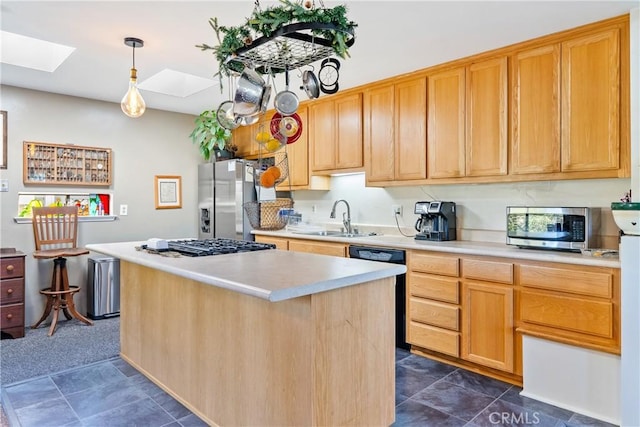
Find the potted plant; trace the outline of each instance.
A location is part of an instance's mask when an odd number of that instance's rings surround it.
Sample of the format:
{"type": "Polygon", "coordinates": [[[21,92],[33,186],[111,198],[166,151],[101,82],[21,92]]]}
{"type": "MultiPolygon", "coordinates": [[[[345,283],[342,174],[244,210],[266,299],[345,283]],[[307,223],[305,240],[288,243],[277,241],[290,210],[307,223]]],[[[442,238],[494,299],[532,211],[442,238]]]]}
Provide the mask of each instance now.
{"type": "Polygon", "coordinates": [[[205,110],[194,120],[195,127],[190,135],[191,141],[199,146],[200,152],[204,159],[208,161],[211,159],[211,154],[213,151],[215,160],[234,158],[238,148],[231,140],[231,132],[220,125],[217,119],[217,112],[213,110],[205,110]]]}

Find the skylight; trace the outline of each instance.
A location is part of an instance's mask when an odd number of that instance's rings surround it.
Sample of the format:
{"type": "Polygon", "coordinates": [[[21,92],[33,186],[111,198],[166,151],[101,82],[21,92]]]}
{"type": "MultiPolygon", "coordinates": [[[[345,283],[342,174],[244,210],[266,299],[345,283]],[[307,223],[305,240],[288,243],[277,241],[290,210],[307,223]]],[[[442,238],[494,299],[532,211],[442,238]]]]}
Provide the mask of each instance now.
{"type": "Polygon", "coordinates": [[[164,70],[139,83],[138,88],[142,90],[155,92],[162,94],[171,95],[184,98],[218,84],[215,80],[204,78],[189,74],[184,73],[169,69],[164,70]]]}
{"type": "Polygon", "coordinates": [[[49,72],[54,72],[73,52],[76,48],[4,31],[1,31],[1,39],[0,62],[7,64],[49,72]]]}

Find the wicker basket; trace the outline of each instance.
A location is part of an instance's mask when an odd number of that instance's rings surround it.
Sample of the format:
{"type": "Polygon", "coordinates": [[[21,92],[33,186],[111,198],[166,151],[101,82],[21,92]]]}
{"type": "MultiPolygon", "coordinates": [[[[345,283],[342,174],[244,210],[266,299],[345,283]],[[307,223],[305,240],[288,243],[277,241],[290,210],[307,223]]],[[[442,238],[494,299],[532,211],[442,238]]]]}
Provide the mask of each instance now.
{"type": "Polygon", "coordinates": [[[293,206],[293,200],[289,198],[278,198],[272,201],[264,201],[260,202],[254,201],[250,202],[246,202],[243,206],[248,217],[250,223],[253,228],[259,230],[278,230],[282,229],[287,225],[288,219],[288,215],[284,215],[279,211],[282,209],[291,209],[293,206]]]}

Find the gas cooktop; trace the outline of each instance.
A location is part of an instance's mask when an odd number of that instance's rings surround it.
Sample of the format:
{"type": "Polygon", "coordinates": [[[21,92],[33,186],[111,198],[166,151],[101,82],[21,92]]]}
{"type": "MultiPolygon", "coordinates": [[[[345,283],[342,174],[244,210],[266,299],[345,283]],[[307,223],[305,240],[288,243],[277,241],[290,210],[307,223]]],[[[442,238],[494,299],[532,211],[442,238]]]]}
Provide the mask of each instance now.
{"type": "Polygon", "coordinates": [[[182,240],[168,241],[168,250],[180,253],[185,256],[206,256],[245,252],[273,249],[276,249],[274,244],[259,243],[251,241],[238,240],[222,238],[215,239],[193,240],[182,240]]]}

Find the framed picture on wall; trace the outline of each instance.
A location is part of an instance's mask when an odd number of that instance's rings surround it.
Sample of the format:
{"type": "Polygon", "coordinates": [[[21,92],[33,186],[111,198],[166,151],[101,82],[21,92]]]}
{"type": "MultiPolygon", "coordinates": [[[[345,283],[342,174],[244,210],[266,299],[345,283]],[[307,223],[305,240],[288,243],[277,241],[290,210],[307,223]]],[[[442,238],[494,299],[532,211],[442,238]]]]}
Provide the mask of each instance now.
{"type": "Polygon", "coordinates": [[[0,169],[7,169],[7,144],[8,146],[7,137],[7,111],[0,111],[0,127],[2,134],[2,149],[0,152],[0,169]]]}
{"type": "Polygon", "coordinates": [[[181,208],[182,204],[181,185],[181,176],[157,175],[155,177],[155,209],[170,209],[181,208]]]}

